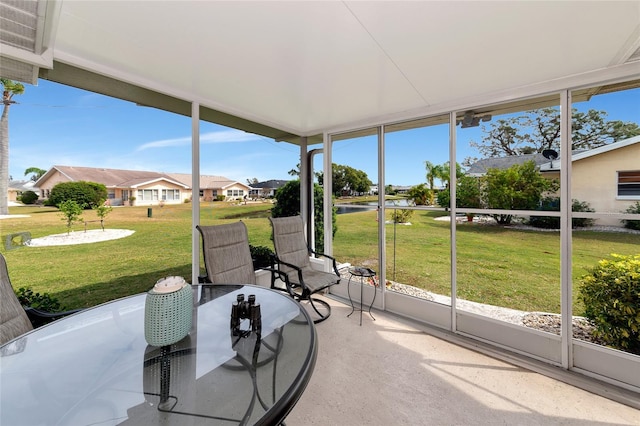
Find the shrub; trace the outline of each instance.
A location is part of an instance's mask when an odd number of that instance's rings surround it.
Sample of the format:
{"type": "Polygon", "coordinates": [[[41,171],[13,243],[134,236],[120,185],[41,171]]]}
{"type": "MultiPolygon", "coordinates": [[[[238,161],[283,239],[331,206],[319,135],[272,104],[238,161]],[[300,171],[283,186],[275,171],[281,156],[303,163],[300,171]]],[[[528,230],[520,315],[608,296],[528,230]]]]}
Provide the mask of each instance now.
{"type": "MultiPolygon", "coordinates": [[[[272,217],[286,217],[300,215],[300,180],[293,180],[288,182],[276,191],[275,195],[276,203],[271,210],[272,217]]],[[[314,217],[316,250],[319,252],[324,252],[324,231],[323,188],[317,184],[314,184],[314,217]]],[[[336,208],[332,207],[332,234],[335,235],[337,231],[336,218],[336,208]]]]}
{"type": "MultiPolygon", "coordinates": [[[[633,220],[623,219],[621,222],[623,223],[625,228],[636,230],[640,230],[640,220],[633,220]]],[[[632,205],[627,208],[624,212],[631,214],[640,214],[640,201],[632,205]]]]}
{"type": "Polygon", "coordinates": [[[275,253],[269,248],[265,246],[256,246],[250,245],[250,249],[252,260],[253,258],[254,269],[259,269],[263,267],[270,267],[271,265],[272,257],[275,253]]]}
{"type": "Polygon", "coordinates": [[[593,322],[596,328],[593,333],[611,347],[627,351],[636,354],[640,354],[640,255],[625,256],[612,254],[612,259],[603,259],[586,275],[581,278],[580,294],[585,306],[585,316],[593,322]]]}
{"type": "MultiPolygon", "coordinates": [[[[542,216],[532,216],[529,220],[529,225],[539,228],[550,229],[560,229],[560,217],[542,216]]],[[[560,197],[544,197],[541,201],[540,206],[535,210],[544,211],[560,211],[560,197]]],[[[583,202],[575,199],[572,202],[572,211],[575,212],[595,212],[594,211],[587,202],[583,202]]],[[[584,218],[572,218],[572,228],[593,226],[594,219],[584,218]]]]}
{"type": "Polygon", "coordinates": [[[59,301],[55,298],[46,293],[42,294],[33,292],[30,287],[20,287],[15,293],[21,305],[50,312],[58,312],[64,310],[59,301]]]}
{"type": "Polygon", "coordinates": [[[105,185],[93,182],[79,181],[77,182],[63,182],[56,185],[52,188],[48,204],[53,206],[57,206],[64,201],[71,200],[75,201],[78,205],[83,206],[88,209],[101,204],[101,201],[108,198],[107,191],[105,185]]]}
{"type": "Polygon", "coordinates": [[[38,198],[38,195],[33,191],[24,191],[20,197],[20,201],[25,204],[34,204],[38,198]]]}

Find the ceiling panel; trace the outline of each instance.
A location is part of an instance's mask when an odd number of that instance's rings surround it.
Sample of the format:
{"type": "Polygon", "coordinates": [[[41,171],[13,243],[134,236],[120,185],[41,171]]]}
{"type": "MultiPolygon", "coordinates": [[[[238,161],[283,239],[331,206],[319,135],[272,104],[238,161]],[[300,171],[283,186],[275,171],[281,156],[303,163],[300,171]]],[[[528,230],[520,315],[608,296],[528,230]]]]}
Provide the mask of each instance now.
{"type": "Polygon", "coordinates": [[[409,115],[419,111],[427,114],[441,107],[517,90],[623,64],[637,47],[640,34],[640,2],[431,2],[357,2],[93,1],[64,1],[55,33],[54,60],[186,100],[200,102],[203,106],[294,134],[313,135],[324,130],[342,128],[409,115]]]}

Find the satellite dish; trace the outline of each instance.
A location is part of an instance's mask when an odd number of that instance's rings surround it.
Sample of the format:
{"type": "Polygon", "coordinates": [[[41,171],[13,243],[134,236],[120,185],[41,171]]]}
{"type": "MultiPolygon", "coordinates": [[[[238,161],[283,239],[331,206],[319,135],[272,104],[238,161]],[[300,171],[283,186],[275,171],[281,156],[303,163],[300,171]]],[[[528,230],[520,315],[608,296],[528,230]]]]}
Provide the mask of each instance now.
{"type": "Polygon", "coordinates": [[[550,160],[552,161],[558,158],[558,152],[552,149],[546,149],[544,150],[543,150],[542,154],[545,158],[550,160]]]}

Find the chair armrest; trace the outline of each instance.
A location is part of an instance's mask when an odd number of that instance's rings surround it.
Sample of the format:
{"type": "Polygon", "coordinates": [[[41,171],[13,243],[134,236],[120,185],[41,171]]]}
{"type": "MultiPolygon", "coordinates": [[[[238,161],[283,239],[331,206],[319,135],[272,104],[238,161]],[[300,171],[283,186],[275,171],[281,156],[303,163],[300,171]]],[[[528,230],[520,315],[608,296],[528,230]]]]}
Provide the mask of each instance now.
{"type": "MultiPolygon", "coordinates": [[[[303,291],[307,291],[307,288],[304,282],[302,274],[302,269],[299,267],[293,264],[285,262],[281,260],[276,256],[274,256],[274,260],[279,264],[281,264],[296,270],[298,277],[298,281],[303,290],[303,291]]],[[[288,277],[287,275],[286,283],[289,289],[292,286],[288,277]]],[[[284,274],[286,276],[281,270],[280,273],[284,274]]]]}
{"type": "Polygon", "coordinates": [[[31,307],[23,307],[26,313],[34,328],[36,328],[53,321],[61,318],[65,316],[70,315],[82,311],[82,309],[77,309],[60,312],[54,312],[54,313],[41,310],[31,307]]]}
{"type": "Polygon", "coordinates": [[[331,260],[332,262],[332,266],[336,275],[340,277],[340,274],[337,267],[337,263],[335,258],[331,256],[321,252],[317,252],[309,248],[309,252],[317,256],[319,256],[327,258],[331,260]]]}
{"type": "Polygon", "coordinates": [[[198,278],[198,283],[201,284],[210,284],[211,282],[209,279],[208,275],[199,275],[198,278]]]}
{"type": "Polygon", "coordinates": [[[272,276],[272,287],[279,290],[283,290],[282,289],[274,287],[274,276],[278,276],[285,284],[287,292],[291,297],[294,297],[294,292],[293,292],[289,278],[285,273],[279,270],[274,267],[261,267],[260,269],[271,272],[272,276]]]}

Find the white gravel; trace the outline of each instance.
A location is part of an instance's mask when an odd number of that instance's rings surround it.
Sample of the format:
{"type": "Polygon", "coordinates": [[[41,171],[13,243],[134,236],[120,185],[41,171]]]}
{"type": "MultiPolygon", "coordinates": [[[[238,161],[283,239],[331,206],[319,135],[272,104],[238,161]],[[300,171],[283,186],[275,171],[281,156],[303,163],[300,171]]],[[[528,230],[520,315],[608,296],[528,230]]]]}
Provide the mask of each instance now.
{"type": "Polygon", "coordinates": [[[99,230],[78,231],[67,233],[50,235],[45,237],[37,238],[33,238],[24,245],[31,247],[56,246],[65,245],[86,244],[123,238],[131,235],[136,231],[121,229],[107,229],[103,230],[99,229],[99,230]]]}

